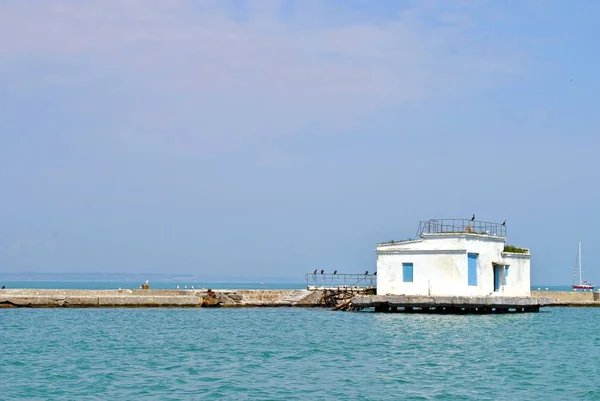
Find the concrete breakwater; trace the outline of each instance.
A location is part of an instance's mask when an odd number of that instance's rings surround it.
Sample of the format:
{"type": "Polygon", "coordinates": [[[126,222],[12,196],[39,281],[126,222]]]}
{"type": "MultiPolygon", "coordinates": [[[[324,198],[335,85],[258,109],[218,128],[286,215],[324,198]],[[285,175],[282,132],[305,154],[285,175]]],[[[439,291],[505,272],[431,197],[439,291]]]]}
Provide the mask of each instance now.
{"type": "Polygon", "coordinates": [[[538,312],[541,307],[546,306],[552,303],[552,298],[485,296],[431,296],[409,295],[356,295],[352,301],[352,308],[359,310],[366,307],[372,307],[381,312],[430,313],[442,313],[461,314],[474,313],[478,314],[518,312],[538,312]]]}
{"type": "Polygon", "coordinates": [[[557,291],[531,291],[531,297],[551,298],[553,302],[549,306],[593,306],[600,307],[600,292],[597,291],[593,292],[557,291]]]}
{"type": "MultiPolygon", "coordinates": [[[[353,303],[357,306],[372,306],[381,301],[381,296],[350,293],[346,292],[342,294],[323,289],[305,290],[193,290],[129,289],[109,290],[5,289],[0,291],[0,308],[21,307],[41,308],[62,307],[262,307],[327,307],[341,309],[351,308],[353,303]]],[[[600,306],[600,292],[575,292],[533,291],[530,297],[550,300],[542,303],[546,306],[600,306]]],[[[425,297],[432,306],[440,305],[445,302],[443,297],[425,297]]],[[[462,303],[473,304],[484,302],[471,297],[462,303]]],[[[413,302],[424,303],[420,299],[413,302]]],[[[512,298],[508,297],[506,302],[510,302],[512,298]]],[[[459,301],[452,300],[453,305],[459,301]]],[[[391,300],[391,305],[396,301],[391,300]]]]}
{"type": "Polygon", "coordinates": [[[0,307],[26,307],[37,308],[64,307],[214,307],[218,306],[227,307],[266,307],[289,306],[313,307],[322,305],[322,292],[318,291],[298,290],[151,290],[128,289],[112,290],[72,290],[40,289],[6,289],[0,291],[0,307]]]}

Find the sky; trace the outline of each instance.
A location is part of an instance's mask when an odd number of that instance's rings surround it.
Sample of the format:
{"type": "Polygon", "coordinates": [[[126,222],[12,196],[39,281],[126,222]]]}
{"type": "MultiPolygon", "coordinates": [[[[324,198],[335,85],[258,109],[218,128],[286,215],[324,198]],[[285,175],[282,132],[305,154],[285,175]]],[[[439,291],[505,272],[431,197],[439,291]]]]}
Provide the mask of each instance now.
{"type": "Polygon", "coordinates": [[[376,242],[415,237],[420,219],[477,217],[478,221],[507,222],[507,243],[532,249],[532,284],[571,284],[578,242],[582,240],[584,277],[600,284],[600,227],[598,174],[600,66],[598,1],[372,0],[323,1],[305,0],[98,0],[66,1],[0,0],[0,269],[5,272],[134,272],[301,278],[316,268],[352,273],[376,268],[376,242]]]}

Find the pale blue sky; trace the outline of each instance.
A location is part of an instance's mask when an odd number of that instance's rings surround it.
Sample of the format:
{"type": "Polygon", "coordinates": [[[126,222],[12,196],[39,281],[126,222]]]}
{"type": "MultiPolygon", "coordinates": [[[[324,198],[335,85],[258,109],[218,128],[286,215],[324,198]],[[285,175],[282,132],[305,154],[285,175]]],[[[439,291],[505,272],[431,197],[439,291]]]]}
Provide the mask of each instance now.
{"type": "Polygon", "coordinates": [[[598,176],[600,65],[599,1],[273,1],[150,1],[132,0],[46,1],[0,0],[0,262],[2,271],[184,273],[299,277],[315,268],[355,273],[375,268],[375,242],[413,237],[420,219],[476,216],[483,221],[508,221],[508,243],[532,248],[532,282],[549,285],[570,283],[578,239],[583,242],[585,276],[600,284],[600,228],[598,176]]]}

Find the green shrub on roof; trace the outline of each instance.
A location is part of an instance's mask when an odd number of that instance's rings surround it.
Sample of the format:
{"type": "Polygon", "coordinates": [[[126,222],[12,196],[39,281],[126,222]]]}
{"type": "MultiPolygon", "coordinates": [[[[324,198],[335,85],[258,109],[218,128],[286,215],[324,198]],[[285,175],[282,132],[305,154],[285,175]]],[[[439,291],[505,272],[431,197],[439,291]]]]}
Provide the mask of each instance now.
{"type": "Polygon", "coordinates": [[[505,245],[504,248],[504,252],[515,253],[528,253],[528,250],[526,249],[517,247],[513,245],[505,245]]]}

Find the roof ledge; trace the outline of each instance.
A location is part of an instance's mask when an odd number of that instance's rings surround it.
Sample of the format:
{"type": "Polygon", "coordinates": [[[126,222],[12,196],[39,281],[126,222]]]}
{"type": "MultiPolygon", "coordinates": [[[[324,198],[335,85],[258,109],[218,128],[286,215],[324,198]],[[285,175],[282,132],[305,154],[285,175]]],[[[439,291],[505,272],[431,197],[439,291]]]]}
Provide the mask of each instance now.
{"type": "Polygon", "coordinates": [[[428,238],[465,238],[484,239],[488,239],[493,240],[499,242],[506,242],[506,237],[496,235],[476,233],[456,232],[445,232],[443,233],[425,233],[421,234],[421,238],[425,239],[428,238]]]}

